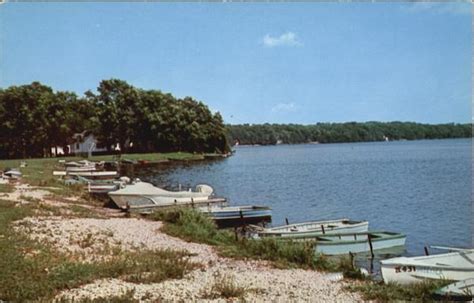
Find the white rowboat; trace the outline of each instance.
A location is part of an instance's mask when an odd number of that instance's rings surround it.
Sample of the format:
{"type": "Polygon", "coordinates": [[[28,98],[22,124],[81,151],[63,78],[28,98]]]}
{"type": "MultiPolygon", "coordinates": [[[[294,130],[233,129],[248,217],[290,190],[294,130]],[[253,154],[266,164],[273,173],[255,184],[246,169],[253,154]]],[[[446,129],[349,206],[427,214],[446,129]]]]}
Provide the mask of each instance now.
{"type": "Polygon", "coordinates": [[[77,172],[61,171],[53,171],[53,175],[56,176],[64,176],[69,175],[87,177],[91,178],[92,177],[114,177],[118,175],[117,171],[81,171],[77,172]]]}
{"type": "Polygon", "coordinates": [[[401,257],[389,259],[381,261],[381,271],[385,283],[394,282],[402,284],[406,284],[419,282],[425,279],[443,279],[457,281],[463,280],[474,277],[474,249],[467,249],[460,251],[447,253],[427,256],[409,257],[401,257]]]}
{"type": "Polygon", "coordinates": [[[283,238],[288,237],[292,238],[293,237],[304,236],[306,237],[316,235],[340,233],[360,233],[367,232],[369,224],[367,221],[353,221],[345,218],[343,219],[333,220],[317,221],[307,222],[269,228],[262,228],[256,231],[256,236],[261,237],[281,237],[283,238]]]}

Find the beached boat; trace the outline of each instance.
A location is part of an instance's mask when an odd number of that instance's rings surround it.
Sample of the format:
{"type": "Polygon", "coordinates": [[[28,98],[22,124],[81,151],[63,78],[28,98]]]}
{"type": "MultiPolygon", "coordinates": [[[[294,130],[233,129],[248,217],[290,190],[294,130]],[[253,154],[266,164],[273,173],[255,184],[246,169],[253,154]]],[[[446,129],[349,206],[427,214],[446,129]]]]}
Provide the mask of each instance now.
{"type": "Polygon", "coordinates": [[[115,177],[118,175],[117,171],[80,171],[76,172],[66,171],[53,171],[53,175],[56,176],[64,176],[68,175],[75,176],[80,176],[90,178],[108,178],[115,177]]]}
{"type": "Polygon", "coordinates": [[[13,168],[14,169],[6,169],[3,173],[3,175],[11,179],[20,179],[22,177],[22,173],[17,169],[13,168]]]}
{"type": "Polygon", "coordinates": [[[329,255],[339,255],[353,253],[368,253],[372,251],[392,249],[400,250],[405,244],[406,236],[399,233],[380,231],[378,232],[350,233],[340,234],[328,234],[311,237],[293,237],[288,239],[311,241],[314,241],[314,252],[329,255]]]}
{"type": "Polygon", "coordinates": [[[435,291],[434,296],[434,300],[453,301],[463,301],[467,302],[468,301],[472,302],[474,298],[474,278],[471,278],[464,280],[453,283],[439,289],[435,291]]]}
{"type": "Polygon", "coordinates": [[[84,185],[84,189],[90,193],[97,194],[104,194],[118,189],[126,184],[130,183],[130,179],[127,177],[121,177],[118,179],[112,178],[114,179],[89,179],[81,176],[73,175],[71,176],[66,176],[64,183],[67,185],[80,184],[84,185]]]}
{"type": "Polygon", "coordinates": [[[66,171],[69,172],[80,172],[95,171],[97,170],[95,166],[84,166],[80,167],[66,167],[66,171]]]}
{"type": "Polygon", "coordinates": [[[367,232],[369,224],[367,221],[355,221],[347,219],[338,219],[336,220],[332,220],[316,221],[293,224],[269,228],[256,228],[255,236],[260,237],[289,237],[304,236],[306,237],[318,235],[340,233],[356,233],[367,232]]]}
{"type": "Polygon", "coordinates": [[[385,283],[394,282],[402,284],[407,284],[421,281],[425,279],[443,279],[457,281],[463,280],[474,277],[474,249],[464,249],[454,252],[426,256],[408,257],[401,257],[389,259],[381,261],[381,272],[385,283]]]}
{"type": "Polygon", "coordinates": [[[169,206],[207,203],[213,195],[213,188],[205,184],[197,185],[194,191],[169,191],[156,187],[152,183],[142,182],[138,180],[116,191],[109,192],[108,194],[117,206],[124,209],[137,206],[169,206]]]}
{"type": "Polygon", "coordinates": [[[271,222],[271,208],[264,206],[259,206],[247,205],[249,206],[245,206],[211,207],[202,207],[198,208],[200,211],[209,216],[216,222],[217,226],[221,228],[236,227],[242,226],[250,224],[263,224],[271,222]]]}
{"type": "Polygon", "coordinates": [[[98,184],[90,183],[86,185],[85,188],[89,193],[94,194],[103,194],[111,192],[119,189],[121,185],[119,184],[111,183],[113,184],[98,184]]]}

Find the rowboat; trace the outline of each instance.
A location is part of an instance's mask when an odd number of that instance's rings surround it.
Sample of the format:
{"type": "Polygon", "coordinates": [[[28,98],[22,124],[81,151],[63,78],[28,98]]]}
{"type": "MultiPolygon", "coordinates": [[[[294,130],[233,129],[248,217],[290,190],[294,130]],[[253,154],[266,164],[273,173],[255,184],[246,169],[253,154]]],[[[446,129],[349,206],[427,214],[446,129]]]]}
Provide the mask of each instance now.
{"type": "Polygon", "coordinates": [[[122,177],[118,179],[90,179],[80,176],[72,175],[74,176],[66,176],[64,183],[67,185],[80,184],[84,185],[84,189],[90,193],[97,194],[104,194],[118,189],[128,183],[130,183],[130,179],[127,177],[122,177]]]}
{"type": "Polygon", "coordinates": [[[118,190],[120,187],[120,185],[118,184],[88,184],[86,187],[86,189],[89,193],[94,194],[104,194],[108,193],[112,191],[118,190]]]}
{"type": "Polygon", "coordinates": [[[421,281],[425,279],[444,279],[448,280],[459,281],[474,277],[474,249],[461,249],[459,251],[426,256],[408,257],[401,257],[389,259],[381,261],[381,272],[385,283],[394,282],[402,284],[407,284],[421,281]]]}
{"type": "Polygon", "coordinates": [[[69,172],[82,172],[95,171],[97,170],[95,166],[94,164],[94,166],[90,166],[72,167],[66,167],[66,171],[69,172]]]}
{"type": "Polygon", "coordinates": [[[82,160],[78,161],[73,161],[65,162],[60,161],[61,164],[62,162],[64,166],[67,167],[78,167],[91,166],[95,166],[95,162],[93,162],[86,160],[82,160]]]}
{"type": "Polygon", "coordinates": [[[153,184],[137,180],[133,183],[128,185],[116,191],[109,192],[108,194],[117,206],[124,209],[137,206],[148,206],[152,205],[159,206],[173,206],[189,204],[195,204],[206,203],[212,197],[213,193],[212,187],[203,184],[197,185],[194,191],[168,191],[154,186],[153,184]]]}
{"type": "Polygon", "coordinates": [[[11,179],[20,179],[22,177],[22,173],[17,169],[13,168],[14,169],[8,169],[3,172],[3,175],[11,179]]]}
{"type": "Polygon", "coordinates": [[[342,234],[329,234],[311,237],[300,237],[290,238],[297,240],[313,241],[314,245],[313,247],[315,252],[327,255],[339,255],[353,253],[366,253],[378,250],[396,249],[398,250],[405,245],[406,236],[402,234],[392,232],[380,231],[378,232],[350,233],[342,234]]]}
{"type": "Polygon", "coordinates": [[[256,232],[256,236],[261,237],[291,237],[302,236],[306,237],[318,235],[340,233],[359,233],[368,231],[368,221],[353,221],[345,218],[343,219],[333,220],[317,221],[307,222],[287,225],[269,228],[257,228],[256,232]]]}
{"type": "Polygon", "coordinates": [[[75,176],[81,176],[91,178],[106,178],[115,177],[118,175],[117,171],[81,171],[77,172],[63,171],[53,171],[53,175],[56,176],[64,176],[68,175],[75,176]]]}
{"type": "Polygon", "coordinates": [[[220,207],[216,206],[212,207],[202,207],[198,208],[200,211],[209,216],[216,222],[217,226],[221,228],[236,227],[242,226],[250,224],[264,224],[271,221],[271,208],[264,206],[257,206],[250,205],[246,206],[238,206],[220,207]]]}
{"type": "Polygon", "coordinates": [[[474,292],[474,278],[471,278],[464,280],[453,283],[439,289],[435,291],[434,296],[434,300],[455,301],[471,301],[472,303],[474,292]]]}

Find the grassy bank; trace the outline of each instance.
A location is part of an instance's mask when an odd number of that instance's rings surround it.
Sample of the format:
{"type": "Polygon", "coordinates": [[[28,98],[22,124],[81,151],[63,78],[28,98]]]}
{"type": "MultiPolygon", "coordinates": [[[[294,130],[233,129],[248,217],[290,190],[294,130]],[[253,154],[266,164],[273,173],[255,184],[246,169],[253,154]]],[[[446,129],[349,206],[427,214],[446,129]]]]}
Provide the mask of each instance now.
{"type": "Polygon", "coordinates": [[[236,237],[234,233],[228,230],[219,230],[210,218],[194,210],[182,208],[180,209],[174,209],[153,213],[150,217],[155,220],[164,221],[163,231],[173,236],[179,237],[188,241],[208,244],[216,247],[221,255],[226,257],[241,258],[246,258],[271,261],[276,267],[285,268],[297,268],[312,269],[328,271],[341,271],[349,273],[352,269],[351,263],[346,258],[335,259],[331,259],[322,255],[314,255],[313,249],[311,243],[284,241],[280,241],[268,238],[260,240],[236,237]]]}
{"type": "Polygon", "coordinates": [[[367,281],[358,285],[353,285],[346,287],[350,291],[359,292],[363,297],[364,300],[374,300],[377,302],[434,302],[432,294],[438,288],[448,285],[450,282],[442,280],[437,280],[433,281],[427,281],[415,284],[407,285],[401,285],[393,283],[385,284],[382,282],[367,281]]]}
{"type": "Polygon", "coordinates": [[[349,258],[344,257],[338,258],[331,258],[326,256],[314,254],[311,243],[280,241],[269,238],[257,240],[235,237],[234,233],[227,230],[218,230],[212,220],[202,214],[191,209],[172,209],[151,214],[152,219],[166,222],[162,230],[171,235],[193,242],[203,243],[215,246],[219,253],[225,257],[254,259],[271,261],[274,266],[281,268],[299,268],[326,271],[333,271],[342,272],[345,278],[360,280],[359,282],[347,287],[347,290],[360,293],[365,300],[373,300],[377,302],[407,301],[414,302],[426,302],[432,300],[432,292],[438,288],[448,284],[446,281],[437,281],[405,286],[394,284],[385,284],[381,282],[377,282],[363,276],[358,269],[354,267],[349,258]]]}
{"type": "Polygon", "coordinates": [[[165,250],[116,251],[104,261],[96,262],[86,262],[76,261],[75,256],[63,254],[43,243],[38,243],[15,231],[11,226],[12,222],[42,211],[34,206],[28,206],[16,207],[14,203],[0,199],[0,300],[16,302],[31,301],[50,301],[60,290],[74,288],[101,278],[120,278],[125,281],[137,283],[153,283],[172,278],[181,278],[187,272],[196,266],[187,261],[187,253],[165,250]]]}
{"type": "MultiPolygon", "coordinates": [[[[27,167],[21,168],[24,180],[31,185],[36,186],[61,186],[61,183],[57,183],[57,178],[52,175],[53,170],[57,169],[58,164],[58,160],[63,159],[67,161],[74,161],[84,159],[79,157],[62,157],[57,158],[46,158],[26,159],[4,160],[0,160],[0,170],[7,168],[18,168],[21,161],[27,161],[27,167]]],[[[139,161],[140,160],[152,162],[175,161],[188,161],[203,160],[205,155],[180,152],[175,152],[173,153],[158,153],[136,154],[123,154],[121,159],[126,159],[139,161]]],[[[93,156],[87,160],[94,161],[111,161],[115,160],[114,155],[101,155],[99,156],[93,156]]]]}

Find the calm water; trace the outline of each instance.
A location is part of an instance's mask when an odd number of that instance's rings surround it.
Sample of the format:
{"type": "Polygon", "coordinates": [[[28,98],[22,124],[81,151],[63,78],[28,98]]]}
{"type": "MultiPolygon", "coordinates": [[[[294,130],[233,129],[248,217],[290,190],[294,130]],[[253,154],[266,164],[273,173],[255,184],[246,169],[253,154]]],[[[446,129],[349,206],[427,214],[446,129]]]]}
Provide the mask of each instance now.
{"type": "Polygon", "coordinates": [[[160,186],[179,183],[190,186],[200,183],[208,183],[214,187],[216,194],[227,197],[232,204],[263,204],[273,207],[273,225],[284,224],[286,217],[291,222],[348,217],[352,219],[369,220],[371,229],[397,231],[407,234],[407,255],[423,254],[423,247],[427,245],[471,246],[471,202],[472,174],[471,140],[433,140],[423,141],[304,145],[282,145],[276,146],[238,147],[234,156],[224,160],[156,169],[146,169],[139,172],[136,176],[160,186]]]}

